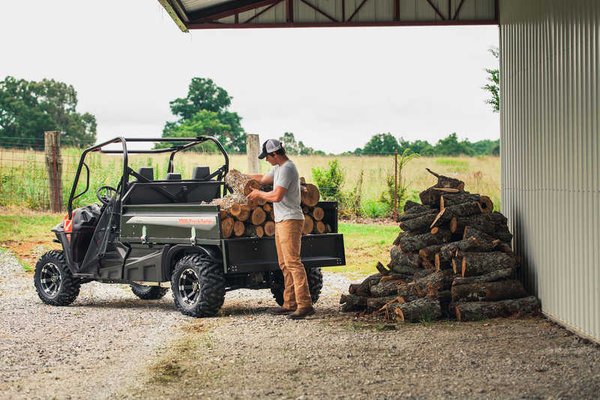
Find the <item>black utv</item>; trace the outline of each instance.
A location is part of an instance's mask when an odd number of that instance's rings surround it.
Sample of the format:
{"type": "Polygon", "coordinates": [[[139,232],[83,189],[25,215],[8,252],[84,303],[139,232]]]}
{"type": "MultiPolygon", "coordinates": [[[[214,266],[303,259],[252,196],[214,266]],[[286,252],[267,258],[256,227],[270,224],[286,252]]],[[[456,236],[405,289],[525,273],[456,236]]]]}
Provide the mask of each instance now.
{"type": "MultiPolygon", "coordinates": [[[[34,282],[38,295],[44,303],[59,306],[68,305],[76,299],[82,284],[92,281],[129,284],[134,294],[145,300],[159,299],[165,295],[170,285],[176,307],[184,314],[196,317],[215,316],[223,304],[226,291],[242,288],[259,289],[270,288],[278,304],[283,304],[283,278],[278,266],[274,238],[222,238],[219,207],[207,203],[231,191],[223,180],[229,169],[229,158],[221,144],[212,137],[162,139],[118,138],[83,150],[68,201],[68,213],[64,220],[51,230],[57,235],[55,241],[62,245],[62,251],[51,251],[43,255],[36,264],[34,282]],[[122,156],[122,174],[115,187],[102,186],[95,189],[99,203],[73,209],[74,201],[90,189],[90,171],[85,157],[95,152],[122,156]],[[223,156],[223,164],[211,172],[207,166],[195,166],[189,178],[174,172],[174,158],[177,153],[211,141],[223,156]],[[134,154],[152,154],[169,153],[168,167],[162,180],[156,178],[152,167],[144,167],[136,171],[129,167],[128,159],[134,154]],[[146,150],[127,149],[132,142],[161,143],[158,148],[146,150]],[[76,194],[78,186],[85,188],[76,194]]],[[[302,260],[307,270],[312,301],[317,301],[322,287],[321,267],[345,265],[343,236],[337,232],[337,202],[322,202],[318,205],[325,210],[324,222],[331,226],[332,233],[304,235],[302,239],[302,260]]]]}

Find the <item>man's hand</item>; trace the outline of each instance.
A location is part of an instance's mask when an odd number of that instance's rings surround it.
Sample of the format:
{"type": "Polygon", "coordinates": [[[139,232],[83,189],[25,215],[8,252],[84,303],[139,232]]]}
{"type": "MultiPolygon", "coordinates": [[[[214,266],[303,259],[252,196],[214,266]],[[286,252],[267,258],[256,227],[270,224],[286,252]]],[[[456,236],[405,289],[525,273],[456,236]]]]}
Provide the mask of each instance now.
{"type": "Polygon", "coordinates": [[[251,200],[257,200],[262,198],[262,193],[264,193],[257,189],[253,189],[247,196],[248,199],[251,200]]]}

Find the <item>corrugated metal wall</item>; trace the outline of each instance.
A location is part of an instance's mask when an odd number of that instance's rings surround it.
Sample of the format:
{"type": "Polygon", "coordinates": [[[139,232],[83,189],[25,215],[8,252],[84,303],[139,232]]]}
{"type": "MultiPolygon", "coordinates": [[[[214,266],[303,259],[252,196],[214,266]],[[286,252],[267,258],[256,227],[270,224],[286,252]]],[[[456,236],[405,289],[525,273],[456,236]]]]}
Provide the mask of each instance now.
{"type": "Polygon", "coordinates": [[[502,207],[515,234],[515,249],[523,258],[523,277],[529,288],[539,296],[545,314],[579,333],[600,341],[600,73],[600,0],[500,0],[501,100],[502,207]]]}

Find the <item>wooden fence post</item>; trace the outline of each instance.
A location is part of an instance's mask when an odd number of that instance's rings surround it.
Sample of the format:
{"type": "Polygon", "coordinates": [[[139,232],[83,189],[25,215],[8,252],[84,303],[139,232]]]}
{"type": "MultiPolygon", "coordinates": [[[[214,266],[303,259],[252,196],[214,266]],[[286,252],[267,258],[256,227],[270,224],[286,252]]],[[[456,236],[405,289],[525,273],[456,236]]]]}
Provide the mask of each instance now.
{"type": "Polygon", "coordinates": [[[396,148],[394,155],[394,169],[395,173],[394,178],[394,185],[393,206],[393,217],[394,221],[398,222],[398,151],[396,148]]]}
{"type": "Polygon", "coordinates": [[[48,176],[48,182],[50,206],[50,211],[57,213],[62,211],[62,160],[60,154],[60,132],[56,131],[48,131],[44,133],[45,141],[45,159],[48,176]]]}
{"type": "Polygon", "coordinates": [[[260,148],[259,135],[255,134],[247,134],[247,144],[248,170],[249,174],[259,174],[259,163],[258,156],[260,153],[260,148]]]}

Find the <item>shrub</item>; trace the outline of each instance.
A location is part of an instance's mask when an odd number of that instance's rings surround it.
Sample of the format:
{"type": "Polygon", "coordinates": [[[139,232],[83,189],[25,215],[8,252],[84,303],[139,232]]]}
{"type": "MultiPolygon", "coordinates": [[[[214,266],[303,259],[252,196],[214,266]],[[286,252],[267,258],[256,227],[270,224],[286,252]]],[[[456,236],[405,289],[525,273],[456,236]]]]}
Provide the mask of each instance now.
{"type": "Polygon", "coordinates": [[[334,159],[328,163],[328,168],[324,168],[316,167],[311,169],[313,180],[319,188],[322,200],[343,202],[343,195],[341,189],[344,182],[344,172],[341,168],[337,159],[334,159]]]}
{"type": "Polygon", "coordinates": [[[391,211],[390,205],[386,203],[379,201],[370,200],[362,202],[362,213],[365,217],[374,218],[385,218],[389,216],[391,211]]]}
{"type": "Polygon", "coordinates": [[[380,202],[388,206],[388,213],[392,213],[394,208],[394,199],[396,195],[398,209],[400,210],[402,205],[405,203],[408,195],[408,184],[403,174],[405,166],[413,159],[420,155],[414,153],[409,149],[405,149],[402,154],[398,156],[397,170],[398,182],[397,191],[395,187],[395,176],[391,174],[386,177],[386,190],[380,195],[380,202]]]}

